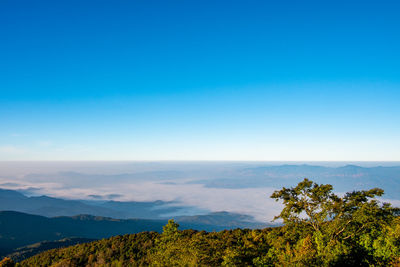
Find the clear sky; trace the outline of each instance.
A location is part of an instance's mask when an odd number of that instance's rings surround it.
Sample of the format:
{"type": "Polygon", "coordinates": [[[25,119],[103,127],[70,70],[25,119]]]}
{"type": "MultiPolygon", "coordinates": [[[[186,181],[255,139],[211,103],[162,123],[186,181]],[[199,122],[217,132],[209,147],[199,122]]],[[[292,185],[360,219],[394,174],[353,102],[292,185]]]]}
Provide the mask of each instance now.
{"type": "Polygon", "coordinates": [[[0,6],[0,160],[303,160],[400,160],[400,1],[150,1],[72,1],[36,1],[2,0],[0,6]]]}

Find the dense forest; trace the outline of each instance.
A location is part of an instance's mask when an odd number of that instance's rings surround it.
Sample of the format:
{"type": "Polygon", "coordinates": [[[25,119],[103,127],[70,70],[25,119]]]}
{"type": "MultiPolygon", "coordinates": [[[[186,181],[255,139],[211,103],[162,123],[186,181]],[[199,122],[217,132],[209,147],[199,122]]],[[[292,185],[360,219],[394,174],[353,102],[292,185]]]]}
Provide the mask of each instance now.
{"type": "Polygon", "coordinates": [[[189,230],[179,230],[179,225],[171,219],[163,228],[163,233],[148,232],[114,237],[93,242],[47,251],[15,264],[12,260],[4,258],[0,266],[144,266],[148,265],[157,266],[389,266],[387,265],[400,266],[400,229],[399,210],[386,203],[380,203],[377,198],[383,195],[383,190],[377,188],[364,191],[353,191],[342,196],[334,195],[332,185],[320,185],[305,179],[296,186],[276,191],[271,197],[284,203],[284,208],[276,218],[283,221],[284,226],[257,230],[241,229],[212,232],[189,230]]]}

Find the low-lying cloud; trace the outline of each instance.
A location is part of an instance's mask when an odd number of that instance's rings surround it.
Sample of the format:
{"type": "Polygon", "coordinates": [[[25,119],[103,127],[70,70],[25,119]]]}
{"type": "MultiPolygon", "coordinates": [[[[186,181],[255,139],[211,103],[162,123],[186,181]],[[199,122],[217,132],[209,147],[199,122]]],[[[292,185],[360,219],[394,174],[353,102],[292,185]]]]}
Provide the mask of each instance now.
{"type": "Polygon", "coordinates": [[[67,184],[49,182],[11,181],[4,179],[0,181],[4,185],[10,185],[3,188],[16,189],[32,195],[45,195],[56,197],[71,199],[94,199],[126,201],[151,201],[160,200],[174,203],[170,205],[183,206],[193,206],[200,210],[206,210],[211,212],[222,211],[232,212],[251,215],[257,220],[265,222],[270,222],[275,215],[279,213],[280,205],[271,199],[269,197],[275,189],[266,187],[260,188],[231,189],[217,188],[208,188],[200,184],[190,184],[174,182],[170,183],[164,183],[156,181],[133,181],[130,183],[111,180],[107,183],[103,183],[99,185],[94,184],[89,187],[72,187],[67,184]]]}
{"type": "MultiPolygon", "coordinates": [[[[71,168],[67,171],[38,174],[27,173],[23,175],[0,177],[0,187],[18,190],[29,195],[45,195],[69,199],[105,200],[128,201],[151,201],[160,200],[168,202],[172,205],[183,207],[196,211],[210,212],[225,211],[244,214],[253,216],[257,220],[263,222],[270,222],[280,211],[283,205],[270,198],[271,194],[285,183],[295,185],[300,179],[288,179],[272,178],[268,176],[265,169],[260,168],[250,169],[240,172],[237,166],[220,170],[214,166],[207,170],[203,165],[199,165],[195,171],[183,167],[179,170],[172,168],[146,171],[141,166],[136,173],[110,173],[104,174],[103,169],[97,173],[74,172],[71,168]],[[233,187],[221,186],[210,186],[210,182],[224,182],[225,180],[230,183],[236,185],[248,183],[252,186],[241,187],[237,186],[233,187]],[[224,177],[218,181],[217,177],[224,177]],[[229,181],[228,177],[235,177],[229,181]]],[[[369,170],[350,167],[338,170],[352,175],[357,171],[367,171],[369,170]]],[[[314,170],[314,166],[300,165],[295,169],[310,170],[314,170]]],[[[382,184],[375,185],[375,180],[371,178],[366,186],[378,187],[382,184]]],[[[400,206],[400,200],[385,199],[397,206],[400,206]]],[[[292,166],[281,166],[284,171],[291,172],[292,166]]],[[[329,183],[342,181],[337,179],[325,178],[329,183]]],[[[386,180],[396,186],[398,181],[391,179],[386,180]]],[[[345,190],[350,191],[356,189],[353,187],[343,186],[345,190]]],[[[389,169],[385,170],[396,174],[396,169],[389,169]]]]}

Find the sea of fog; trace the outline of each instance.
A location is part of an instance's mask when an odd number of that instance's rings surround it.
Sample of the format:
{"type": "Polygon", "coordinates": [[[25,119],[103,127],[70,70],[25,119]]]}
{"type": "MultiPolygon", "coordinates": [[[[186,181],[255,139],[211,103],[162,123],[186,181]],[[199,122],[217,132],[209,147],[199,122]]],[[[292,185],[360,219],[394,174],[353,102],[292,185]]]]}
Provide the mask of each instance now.
{"type": "Polygon", "coordinates": [[[384,189],[386,193],[381,201],[390,202],[400,207],[400,162],[0,162],[0,188],[16,190],[30,196],[44,195],[68,199],[74,199],[102,201],[110,200],[121,201],[152,201],[159,200],[166,201],[172,206],[182,207],[177,215],[187,215],[206,214],[210,212],[225,211],[249,215],[253,216],[257,221],[270,222],[274,216],[278,214],[282,205],[269,198],[274,191],[279,189],[283,186],[293,186],[306,177],[319,183],[329,183],[334,185],[335,191],[339,194],[355,190],[360,190],[378,187],[384,189]]]}

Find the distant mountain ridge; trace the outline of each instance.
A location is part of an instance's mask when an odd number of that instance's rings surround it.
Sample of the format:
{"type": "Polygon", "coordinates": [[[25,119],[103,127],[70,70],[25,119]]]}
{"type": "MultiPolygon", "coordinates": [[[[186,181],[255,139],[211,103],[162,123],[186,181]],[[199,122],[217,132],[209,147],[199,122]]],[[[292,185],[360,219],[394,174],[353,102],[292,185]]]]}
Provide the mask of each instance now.
{"type": "Polygon", "coordinates": [[[260,228],[264,228],[271,225],[263,223],[255,222],[251,216],[240,214],[227,212],[223,211],[224,212],[213,212],[209,214],[204,215],[184,216],[179,216],[174,219],[180,223],[199,225],[223,225],[229,228],[253,228],[251,229],[260,228]]]}
{"type": "Polygon", "coordinates": [[[288,186],[304,178],[308,178],[319,183],[328,184],[332,184],[338,192],[354,190],[355,189],[359,190],[371,188],[379,186],[385,190],[385,198],[400,199],[400,166],[386,167],[381,166],[373,167],[363,167],[355,165],[347,165],[340,167],[331,167],[311,165],[306,164],[296,165],[285,164],[276,166],[265,166],[245,168],[233,173],[228,173],[223,177],[211,180],[205,179],[195,180],[188,183],[194,184],[203,184],[207,187],[214,188],[246,188],[269,187],[279,188],[283,186],[288,186]]]}
{"type": "Polygon", "coordinates": [[[103,238],[121,234],[134,233],[145,231],[160,231],[167,221],[162,221],[138,219],[123,220],[87,215],[80,215],[72,217],[61,217],[49,218],[42,216],[23,213],[12,211],[0,211],[0,255],[8,254],[17,248],[43,241],[52,241],[67,238],[75,237],[95,239],[103,238]]]}
{"type": "MultiPolygon", "coordinates": [[[[18,248],[44,241],[54,241],[66,238],[76,238],[97,239],[106,238],[117,235],[129,234],[147,231],[153,231],[160,232],[162,228],[167,222],[166,220],[126,219],[117,219],[105,217],[88,215],[78,215],[70,217],[63,216],[50,218],[41,216],[12,211],[0,211],[0,256],[2,256],[20,251],[18,248]]],[[[180,224],[182,229],[191,229],[211,231],[218,231],[228,229],[241,228],[260,228],[268,226],[262,224],[243,220],[252,218],[251,217],[238,214],[233,214],[226,212],[208,214],[207,215],[197,216],[187,216],[176,219],[180,224]]],[[[54,244],[59,246],[59,243],[54,244]]]]}
{"type": "MultiPolygon", "coordinates": [[[[164,217],[162,220],[159,213],[176,211],[174,207],[163,207],[167,203],[162,201],[146,202],[123,202],[113,201],[85,203],[77,200],[67,200],[45,196],[28,197],[17,191],[5,189],[0,189],[0,256],[14,252],[16,258],[36,250],[24,249],[17,251],[15,249],[35,243],[47,241],[54,241],[65,238],[80,238],[95,239],[104,238],[116,235],[149,231],[160,231],[167,221],[164,217]],[[137,219],[124,219],[130,216],[137,219]]],[[[250,216],[225,212],[218,212],[206,215],[192,216],[176,216],[175,219],[181,224],[182,228],[190,228],[209,231],[236,228],[254,228],[268,226],[261,223],[254,222],[250,216]]],[[[60,247],[61,243],[46,243],[48,248],[51,244],[60,247]]]]}
{"type": "MultiPolygon", "coordinates": [[[[172,207],[168,206],[169,202],[159,200],[150,202],[135,202],[131,201],[127,202],[115,201],[91,201],[67,200],[45,196],[40,196],[28,197],[21,193],[13,190],[3,189],[0,188],[0,211],[13,211],[49,217],[69,216],[73,218],[77,216],[90,216],[81,214],[89,214],[94,217],[98,216],[117,219],[129,219],[136,218],[151,220],[165,220],[172,217],[180,221],[191,220],[191,222],[195,219],[214,217],[214,225],[219,226],[228,226],[227,222],[229,217],[229,225],[237,227],[252,227],[255,225],[264,225],[254,221],[251,216],[233,213],[223,212],[216,212],[198,216],[176,216],[170,215],[167,217],[162,217],[163,214],[171,214],[174,212],[179,211],[180,207],[172,207]],[[217,218],[223,219],[219,223],[217,218]]],[[[212,225],[209,223],[203,223],[207,225],[212,225]]]]}
{"type": "Polygon", "coordinates": [[[166,206],[167,202],[160,201],[148,202],[120,202],[116,201],[96,202],[85,202],[78,200],[68,200],[44,196],[36,196],[28,197],[16,191],[0,188],[0,210],[10,210],[45,216],[49,217],[62,216],[73,216],[79,214],[89,214],[97,216],[120,218],[126,219],[130,218],[163,219],[160,215],[173,212],[180,209],[177,207],[170,207],[166,206]],[[157,211],[153,209],[157,207],[157,211]]]}

